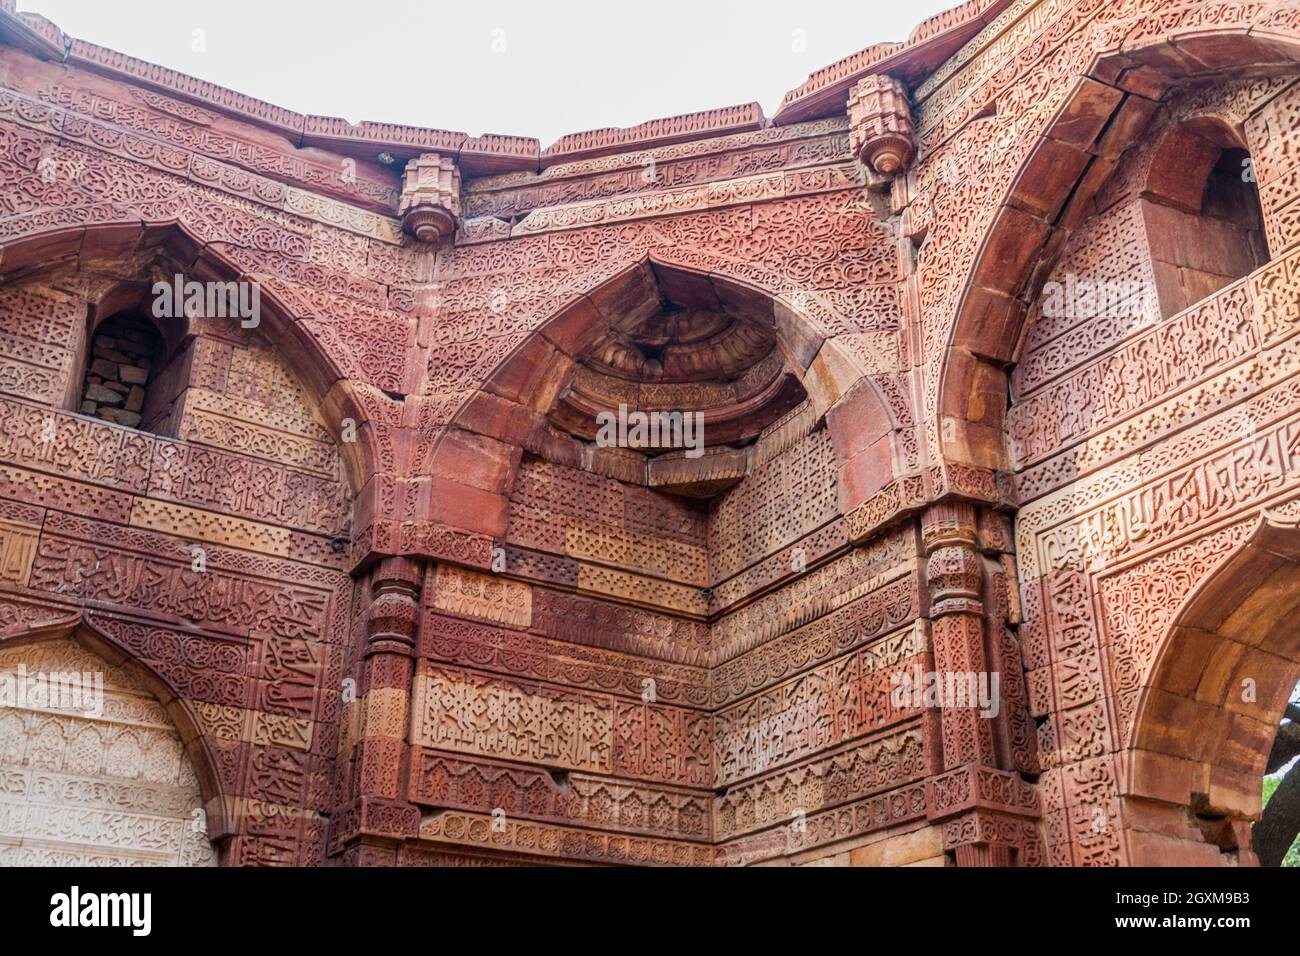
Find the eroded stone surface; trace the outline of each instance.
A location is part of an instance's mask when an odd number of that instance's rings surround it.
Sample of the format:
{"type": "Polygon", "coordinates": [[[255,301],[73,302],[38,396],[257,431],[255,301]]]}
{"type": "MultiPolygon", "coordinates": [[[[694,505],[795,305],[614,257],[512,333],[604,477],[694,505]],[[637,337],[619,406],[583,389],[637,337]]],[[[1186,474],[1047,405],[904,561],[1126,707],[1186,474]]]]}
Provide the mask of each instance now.
{"type": "Polygon", "coordinates": [[[42,724],[31,711],[3,706],[0,857],[226,864],[1075,865],[1254,863],[1247,841],[1270,731],[1300,670],[1294,619],[1300,478],[1300,153],[1300,14],[1289,4],[974,0],[923,23],[905,44],[874,46],[812,75],[767,121],[755,103],[566,137],[555,143],[300,116],[85,43],[0,3],[0,559],[0,663],[57,653],[104,667],[172,765],[166,780],[132,776],[85,721],[42,724]],[[203,307],[159,317],[150,289],[181,274],[198,282],[256,286],[261,312],[251,325],[203,307]],[[702,447],[601,442],[598,415],[616,409],[701,414],[702,447]],[[998,674],[998,714],[897,697],[900,674],[998,674]],[[108,778],[122,821],[166,803],[147,826],[61,827],[108,778]],[[145,323],[159,333],[151,351],[116,348],[110,331],[145,323]],[[75,787],[32,783],[39,773],[71,773],[75,787]]]}

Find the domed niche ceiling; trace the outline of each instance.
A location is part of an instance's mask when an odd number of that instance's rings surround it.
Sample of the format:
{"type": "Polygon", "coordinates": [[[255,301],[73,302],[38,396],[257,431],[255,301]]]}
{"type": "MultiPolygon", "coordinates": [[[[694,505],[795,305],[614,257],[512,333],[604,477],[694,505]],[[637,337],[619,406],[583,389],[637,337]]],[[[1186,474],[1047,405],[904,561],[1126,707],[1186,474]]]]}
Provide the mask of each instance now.
{"type": "Polygon", "coordinates": [[[549,416],[554,425],[585,442],[607,446],[619,422],[618,446],[650,457],[649,483],[682,494],[709,498],[744,475],[734,451],[751,442],[766,427],[806,398],[799,380],[789,372],[776,334],[771,301],[759,294],[703,276],[649,263],[614,279],[591,296],[600,318],[584,327],[573,350],[574,366],[549,416]]]}

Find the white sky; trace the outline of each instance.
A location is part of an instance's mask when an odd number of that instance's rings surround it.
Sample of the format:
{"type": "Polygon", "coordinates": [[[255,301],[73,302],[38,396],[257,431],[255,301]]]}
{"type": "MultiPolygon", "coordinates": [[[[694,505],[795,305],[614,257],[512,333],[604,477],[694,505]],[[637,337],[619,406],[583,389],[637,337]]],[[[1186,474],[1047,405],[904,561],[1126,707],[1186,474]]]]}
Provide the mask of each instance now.
{"type": "Polygon", "coordinates": [[[770,117],[785,91],[802,83],[809,73],[873,43],[902,40],[922,20],[959,0],[777,0],[607,0],[536,0],[317,0],[19,0],[19,8],[41,13],[71,35],[225,86],[294,111],[441,128],[475,134],[494,133],[539,137],[544,148],[563,134],[608,126],[630,126],[650,119],[757,100],[770,117]],[[194,51],[194,30],[204,30],[205,51],[194,51]]]}

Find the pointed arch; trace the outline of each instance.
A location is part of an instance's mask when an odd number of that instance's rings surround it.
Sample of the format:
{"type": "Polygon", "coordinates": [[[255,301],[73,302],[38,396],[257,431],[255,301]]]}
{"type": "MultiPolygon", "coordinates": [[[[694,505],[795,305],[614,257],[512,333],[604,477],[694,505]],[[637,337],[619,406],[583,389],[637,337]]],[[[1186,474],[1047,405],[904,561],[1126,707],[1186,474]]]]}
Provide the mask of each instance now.
{"type": "Polygon", "coordinates": [[[733,263],[698,252],[657,249],[613,268],[607,265],[588,276],[587,283],[560,305],[502,360],[458,411],[421,469],[445,490],[437,519],[461,529],[497,537],[505,530],[506,500],[524,450],[542,450],[580,460],[579,450],[561,451],[547,417],[563,393],[581,356],[605,331],[658,293],[690,303],[701,303],[747,316],[771,335],[779,351],[782,369],[805,394],[817,421],[827,417],[841,470],[841,500],[845,513],[890,484],[899,472],[896,434],[902,427],[866,362],[828,332],[816,316],[819,303],[809,297],[779,293],[733,273],[733,263]]]}
{"type": "Polygon", "coordinates": [[[1265,512],[1245,541],[1196,587],[1157,646],[1153,663],[1141,688],[1132,734],[1121,760],[1123,795],[1135,808],[1129,860],[1135,865],[1165,862],[1172,842],[1216,864],[1222,850],[1249,851],[1249,823],[1260,814],[1260,784],[1273,740],[1289,697],[1300,679],[1300,518],[1265,512]]]}
{"type": "MultiPolygon", "coordinates": [[[[139,213],[122,207],[104,221],[82,226],[35,230],[0,243],[0,283],[30,280],[49,270],[87,260],[125,260],[139,250],[168,247],[173,257],[186,267],[190,279],[257,283],[261,308],[258,332],[284,356],[291,371],[304,384],[320,412],[319,420],[343,454],[346,481],[353,495],[366,483],[380,454],[368,425],[373,417],[372,406],[361,386],[346,374],[321,340],[303,324],[302,304],[294,299],[289,287],[270,276],[249,273],[225,253],[219,243],[205,235],[203,227],[182,216],[165,220],[141,220],[139,213]],[[355,429],[343,436],[346,418],[351,418],[355,429]]],[[[141,285],[124,280],[108,293],[111,299],[87,320],[92,323],[107,317],[123,301],[120,293],[141,285]]]]}
{"type": "MultiPolygon", "coordinates": [[[[0,632],[0,652],[30,645],[70,641],[88,653],[125,672],[150,692],[166,714],[194,773],[205,813],[208,838],[214,841],[224,835],[227,804],[233,795],[224,793],[213,755],[201,719],[194,709],[193,702],[182,697],[166,677],[106,629],[98,626],[93,612],[83,609],[60,614],[57,610],[31,607],[24,616],[31,619],[12,624],[0,632]]],[[[120,738],[124,745],[139,747],[138,741],[132,742],[128,737],[120,738]]]]}
{"type": "Polygon", "coordinates": [[[940,371],[938,405],[940,446],[945,461],[992,469],[1007,468],[1008,460],[1003,431],[1007,390],[1007,369],[1015,362],[1032,298],[1049,274],[1071,232],[1088,217],[1092,201],[1110,177],[1120,157],[1140,137],[1169,91],[1207,77],[1220,80],[1271,72],[1300,73],[1300,37],[1274,33],[1246,22],[1209,31],[1197,26],[1173,30],[1160,24],[1160,40],[1130,39],[1123,49],[1099,54],[1021,165],[996,211],[966,280],[940,371]]]}

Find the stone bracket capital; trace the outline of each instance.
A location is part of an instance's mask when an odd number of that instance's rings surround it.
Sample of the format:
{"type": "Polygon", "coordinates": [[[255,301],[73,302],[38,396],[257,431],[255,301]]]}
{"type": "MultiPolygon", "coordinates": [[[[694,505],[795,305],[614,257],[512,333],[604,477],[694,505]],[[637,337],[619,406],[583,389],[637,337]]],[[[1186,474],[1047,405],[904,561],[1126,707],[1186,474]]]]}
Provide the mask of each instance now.
{"type": "Polygon", "coordinates": [[[937,822],[962,816],[973,811],[982,811],[1034,819],[1041,817],[1040,801],[1036,788],[1022,779],[1018,774],[989,767],[973,764],[956,768],[926,780],[928,819],[937,822]]]}
{"type": "Polygon", "coordinates": [[[413,655],[418,630],[420,586],[424,572],[420,562],[402,557],[389,557],[379,562],[371,572],[372,600],[363,615],[367,655],[383,652],[413,655]]]}
{"type": "Polygon", "coordinates": [[[872,75],[862,79],[851,89],[848,101],[851,147],[855,155],[871,171],[889,179],[906,172],[916,153],[915,137],[908,94],[902,83],[889,75],[872,75]]]}
{"type": "Polygon", "coordinates": [[[409,161],[405,168],[401,195],[398,208],[404,230],[420,241],[435,244],[451,239],[461,222],[460,192],[461,182],[459,167],[452,156],[436,153],[425,153],[409,161]]]}

